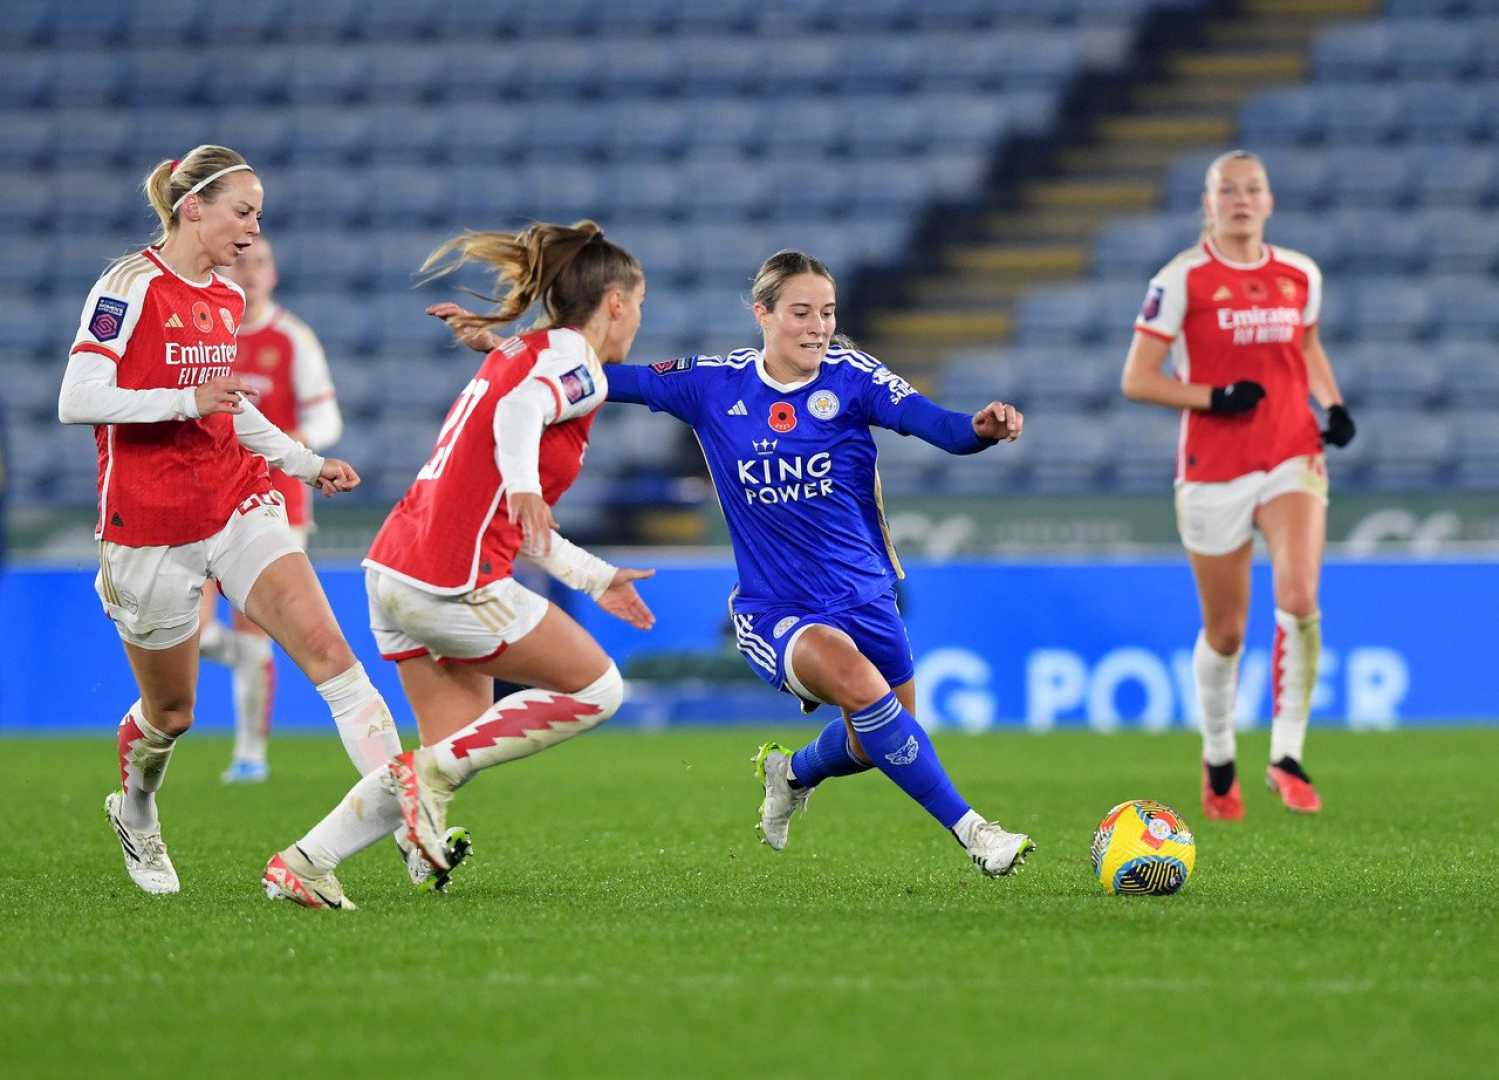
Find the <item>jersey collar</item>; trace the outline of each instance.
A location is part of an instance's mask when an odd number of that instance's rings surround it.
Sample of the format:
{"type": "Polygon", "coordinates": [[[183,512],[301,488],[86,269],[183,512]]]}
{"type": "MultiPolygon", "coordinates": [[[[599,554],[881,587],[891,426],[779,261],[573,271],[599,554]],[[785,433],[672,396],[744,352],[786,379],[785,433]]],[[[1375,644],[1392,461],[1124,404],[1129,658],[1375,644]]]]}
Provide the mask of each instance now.
{"type": "Polygon", "coordinates": [[[818,370],[806,379],[791,383],[781,383],[772,378],[767,372],[764,365],[764,353],[762,349],[753,351],[756,371],[761,381],[771,388],[783,393],[790,393],[801,390],[816,381],[821,376],[821,364],[818,370]]]}
{"type": "Polygon", "coordinates": [[[198,288],[207,288],[213,285],[216,279],[215,273],[210,269],[208,278],[202,281],[195,281],[175,271],[160,255],[159,251],[154,247],[148,247],[142,250],[150,260],[163,270],[189,285],[198,288]]]}
{"type": "Polygon", "coordinates": [[[1218,250],[1211,240],[1204,240],[1204,245],[1211,257],[1232,269],[1241,270],[1252,270],[1261,268],[1269,263],[1271,256],[1271,245],[1262,241],[1262,255],[1258,260],[1248,263],[1238,262],[1228,259],[1218,250]]]}

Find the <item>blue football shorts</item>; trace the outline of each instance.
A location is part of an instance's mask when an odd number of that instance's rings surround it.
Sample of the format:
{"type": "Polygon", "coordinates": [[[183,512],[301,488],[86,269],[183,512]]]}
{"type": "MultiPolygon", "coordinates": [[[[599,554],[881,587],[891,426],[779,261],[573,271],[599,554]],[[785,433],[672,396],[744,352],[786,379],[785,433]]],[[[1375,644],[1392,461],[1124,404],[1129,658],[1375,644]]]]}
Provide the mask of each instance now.
{"type": "Polygon", "coordinates": [[[751,613],[735,610],[736,593],[730,595],[729,608],[738,649],[754,672],[772,686],[800,698],[804,711],[811,712],[821,702],[800,683],[786,661],[801,633],[810,625],[826,625],[845,632],[863,655],[870,660],[892,688],[908,681],[914,676],[914,658],[907,630],[896,603],[894,589],[863,605],[833,613],[815,611],[799,605],[780,605],[751,613]]]}

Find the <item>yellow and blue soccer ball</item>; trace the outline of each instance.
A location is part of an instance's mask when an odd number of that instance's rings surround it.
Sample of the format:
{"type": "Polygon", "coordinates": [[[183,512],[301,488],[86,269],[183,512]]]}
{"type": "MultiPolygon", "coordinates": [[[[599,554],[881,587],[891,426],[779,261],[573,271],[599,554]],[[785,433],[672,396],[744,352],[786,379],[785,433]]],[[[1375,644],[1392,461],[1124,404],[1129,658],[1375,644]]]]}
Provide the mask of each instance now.
{"type": "Polygon", "coordinates": [[[1177,811],[1161,803],[1150,800],[1132,800],[1113,807],[1098,825],[1091,847],[1092,865],[1095,877],[1107,892],[1113,895],[1168,895],[1178,892],[1187,882],[1195,866],[1196,851],[1194,838],[1189,826],[1177,811]]]}

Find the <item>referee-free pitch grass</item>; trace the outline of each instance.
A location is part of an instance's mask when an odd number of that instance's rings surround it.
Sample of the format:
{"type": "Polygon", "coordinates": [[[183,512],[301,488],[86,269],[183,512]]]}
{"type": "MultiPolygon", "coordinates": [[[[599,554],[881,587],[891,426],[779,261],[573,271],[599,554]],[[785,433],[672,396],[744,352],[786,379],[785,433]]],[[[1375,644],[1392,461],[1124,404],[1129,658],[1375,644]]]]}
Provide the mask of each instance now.
{"type": "Polygon", "coordinates": [[[257,882],[267,855],[300,835],[342,796],[353,776],[334,738],[274,740],[269,784],[225,789],[217,780],[229,743],[208,735],[183,740],[160,798],[167,841],[185,886],[178,897],[146,897],[130,884],[100,806],[115,777],[112,738],[1,741],[12,783],[0,907],[0,1033],[5,1076],[799,1076],[1476,1076],[1496,1068],[1499,965],[1495,823],[1499,730],[1311,734],[1309,763],[1328,808],[1317,818],[1291,817],[1260,786],[1265,737],[1241,738],[1247,820],[1234,826],[1200,821],[1195,736],[941,735],[936,742],[958,785],[981,811],[1034,836],[1040,847],[1020,876],[988,881],[920,810],[877,774],[827,783],[793,824],[789,849],[777,855],[756,842],[750,755],[768,731],[644,734],[603,730],[533,759],[486,772],[457,798],[451,820],[472,827],[477,852],[446,897],[414,895],[388,843],[350,861],[339,875],[359,912],[315,912],[265,900],[257,882]],[[1087,848],[1097,821],[1115,803],[1140,796],[1173,803],[1195,828],[1200,851],[1194,878],[1175,898],[1110,898],[1091,879],[1087,848]]]}

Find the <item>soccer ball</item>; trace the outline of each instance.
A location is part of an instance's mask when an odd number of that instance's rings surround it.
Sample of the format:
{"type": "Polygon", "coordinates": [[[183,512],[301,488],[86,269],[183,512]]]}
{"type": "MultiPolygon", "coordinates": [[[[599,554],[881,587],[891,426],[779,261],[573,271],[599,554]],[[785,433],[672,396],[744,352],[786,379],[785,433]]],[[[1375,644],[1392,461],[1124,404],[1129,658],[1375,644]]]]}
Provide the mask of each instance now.
{"type": "Polygon", "coordinates": [[[1110,895],[1169,895],[1177,892],[1185,885],[1195,865],[1195,841],[1188,824],[1174,809],[1152,800],[1132,800],[1113,807],[1099,824],[1092,841],[1091,854],[1094,876],[1110,895]]]}

